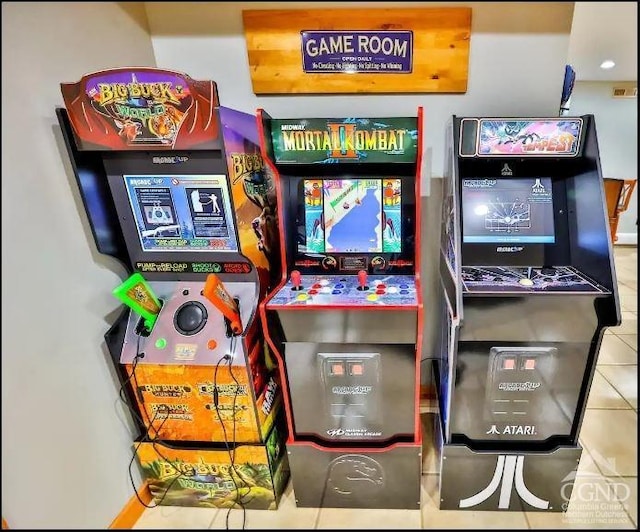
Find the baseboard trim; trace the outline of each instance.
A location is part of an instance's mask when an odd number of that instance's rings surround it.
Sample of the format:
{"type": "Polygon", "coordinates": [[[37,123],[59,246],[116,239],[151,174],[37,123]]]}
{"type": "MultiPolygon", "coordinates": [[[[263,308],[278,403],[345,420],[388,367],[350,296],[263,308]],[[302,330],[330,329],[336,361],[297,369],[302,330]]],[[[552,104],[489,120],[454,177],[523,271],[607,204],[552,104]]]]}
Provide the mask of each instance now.
{"type": "MultiPolygon", "coordinates": [[[[141,504],[136,495],[134,494],[118,515],[113,521],[108,528],[111,529],[132,529],[145,510],[145,506],[141,504]]],[[[150,492],[147,481],[138,491],[140,498],[145,504],[149,505],[153,498],[150,492]]]]}
{"type": "Polygon", "coordinates": [[[617,240],[614,244],[621,245],[637,245],[638,240],[637,237],[637,233],[617,233],[617,240]]]}

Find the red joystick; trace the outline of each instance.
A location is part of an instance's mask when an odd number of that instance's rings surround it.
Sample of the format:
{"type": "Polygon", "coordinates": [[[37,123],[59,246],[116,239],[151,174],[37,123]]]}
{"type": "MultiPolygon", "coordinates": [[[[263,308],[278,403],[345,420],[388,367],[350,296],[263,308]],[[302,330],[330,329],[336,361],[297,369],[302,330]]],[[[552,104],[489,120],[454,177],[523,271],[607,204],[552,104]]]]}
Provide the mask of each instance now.
{"type": "Polygon", "coordinates": [[[292,271],[291,272],[291,281],[293,285],[292,290],[297,291],[301,290],[302,289],[301,282],[301,274],[298,270],[294,270],[292,271]]]}
{"type": "Polygon", "coordinates": [[[362,270],[360,270],[357,275],[358,279],[359,286],[357,289],[361,291],[363,291],[368,290],[368,286],[366,284],[368,275],[366,271],[362,270]]]}

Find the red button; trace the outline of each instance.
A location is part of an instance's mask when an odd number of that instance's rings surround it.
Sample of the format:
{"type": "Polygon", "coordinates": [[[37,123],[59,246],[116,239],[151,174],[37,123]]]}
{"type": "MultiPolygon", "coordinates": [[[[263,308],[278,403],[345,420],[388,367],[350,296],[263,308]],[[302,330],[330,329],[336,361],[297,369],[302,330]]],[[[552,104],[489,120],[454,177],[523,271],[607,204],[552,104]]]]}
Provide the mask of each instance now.
{"type": "Polygon", "coordinates": [[[380,290],[376,290],[376,294],[377,294],[381,295],[386,293],[384,289],[380,290]]]}
{"type": "Polygon", "coordinates": [[[525,362],[524,369],[529,370],[535,369],[535,359],[526,359],[525,362]]]}
{"type": "Polygon", "coordinates": [[[384,284],[378,284],[376,288],[379,289],[385,289],[386,287],[386,285],[384,284]]]}
{"type": "Polygon", "coordinates": [[[312,289],[308,291],[308,294],[313,295],[317,294],[318,292],[317,290],[313,289],[312,289]]]}
{"type": "Polygon", "coordinates": [[[508,359],[504,359],[503,364],[503,369],[510,370],[514,369],[515,367],[515,359],[511,358],[506,358],[508,359]]]}
{"type": "Polygon", "coordinates": [[[322,285],[318,283],[315,283],[312,287],[312,288],[317,289],[321,288],[322,285]]]}
{"type": "Polygon", "coordinates": [[[343,375],[344,373],[344,368],[343,364],[339,363],[336,363],[332,364],[331,369],[332,374],[337,375],[343,375]]]}
{"type": "Polygon", "coordinates": [[[350,366],[351,374],[352,375],[362,375],[363,373],[363,366],[360,364],[353,364],[350,366]]]}
{"type": "Polygon", "coordinates": [[[217,347],[217,343],[215,340],[211,339],[208,342],[207,346],[209,350],[213,350],[217,347]]]}

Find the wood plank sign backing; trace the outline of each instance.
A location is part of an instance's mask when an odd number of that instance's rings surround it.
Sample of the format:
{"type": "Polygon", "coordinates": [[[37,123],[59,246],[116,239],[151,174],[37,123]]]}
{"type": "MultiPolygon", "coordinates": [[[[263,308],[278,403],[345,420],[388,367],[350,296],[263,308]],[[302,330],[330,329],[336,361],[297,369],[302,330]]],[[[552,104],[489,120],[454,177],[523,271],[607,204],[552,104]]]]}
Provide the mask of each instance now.
{"type": "Polygon", "coordinates": [[[471,8],[462,7],[451,8],[369,9],[249,10],[243,11],[244,28],[253,90],[255,94],[305,93],[310,94],[335,93],[465,93],[467,88],[471,21],[471,8]]]}

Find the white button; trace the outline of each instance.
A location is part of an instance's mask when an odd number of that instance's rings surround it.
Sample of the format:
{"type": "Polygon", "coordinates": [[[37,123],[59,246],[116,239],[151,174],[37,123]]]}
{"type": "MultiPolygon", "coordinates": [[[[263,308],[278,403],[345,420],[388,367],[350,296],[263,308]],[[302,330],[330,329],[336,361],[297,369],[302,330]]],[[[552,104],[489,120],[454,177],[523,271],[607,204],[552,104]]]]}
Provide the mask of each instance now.
{"type": "Polygon", "coordinates": [[[319,283],[321,286],[325,286],[329,284],[329,281],[327,279],[323,279],[319,281],[319,283]]]}
{"type": "Polygon", "coordinates": [[[327,287],[324,287],[319,290],[319,291],[324,294],[332,293],[331,292],[331,288],[327,287]]]}
{"type": "Polygon", "coordinates": [[[382,282],[381,280],[375,280],[374,279],[373,284],[376,286],[383,283],[382,282]]]}
{"type": "Polygon", "coordinates": [[[396,293],[400,290],[396,287],[390,287],[387,289],[388,293],[394,294],[392,293],[396,293]]]}

